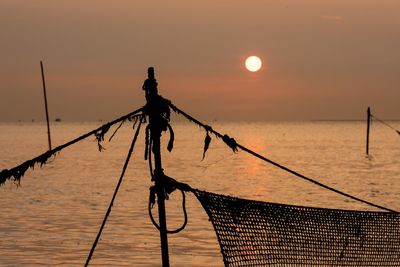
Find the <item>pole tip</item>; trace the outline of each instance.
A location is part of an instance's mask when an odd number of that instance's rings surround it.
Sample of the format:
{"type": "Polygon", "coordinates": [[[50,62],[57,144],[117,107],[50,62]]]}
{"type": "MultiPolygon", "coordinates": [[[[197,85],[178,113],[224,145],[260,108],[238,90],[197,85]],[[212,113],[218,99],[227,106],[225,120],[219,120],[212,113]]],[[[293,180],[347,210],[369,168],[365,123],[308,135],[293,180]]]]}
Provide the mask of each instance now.
{"type": "Polygon", "coordinates": [[[148,78],[153,79],[154,79],[154,67],[149,67],[148,70],[148,78]]]}

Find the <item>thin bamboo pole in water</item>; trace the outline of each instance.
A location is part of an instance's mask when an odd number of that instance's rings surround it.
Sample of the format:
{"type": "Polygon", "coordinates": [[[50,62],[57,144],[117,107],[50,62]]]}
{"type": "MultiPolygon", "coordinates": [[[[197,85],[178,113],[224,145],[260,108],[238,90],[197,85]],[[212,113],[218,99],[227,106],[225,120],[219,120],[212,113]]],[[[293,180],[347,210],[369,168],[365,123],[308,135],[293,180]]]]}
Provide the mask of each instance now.
{"type": "Polygon", "coordinates": [[[52,148],[51,143],[51,139],[50,126],[49,122],[48,107],[47,103],[46,86],[45,82],[44,71],[43,63],[44,62],[40,61],[41,71],[43,87],[44,96],[45,108],[46,118],[47,124],[48,140],[49,150],[53,149],[52,148]]]}
{"type": "Polygon", "coordinates": [[[371,116],[370,107],[368,107],[367,112],[367,128],[366,145],[366,154],[369,155],[369,136],[370,128],[371,116]]]}

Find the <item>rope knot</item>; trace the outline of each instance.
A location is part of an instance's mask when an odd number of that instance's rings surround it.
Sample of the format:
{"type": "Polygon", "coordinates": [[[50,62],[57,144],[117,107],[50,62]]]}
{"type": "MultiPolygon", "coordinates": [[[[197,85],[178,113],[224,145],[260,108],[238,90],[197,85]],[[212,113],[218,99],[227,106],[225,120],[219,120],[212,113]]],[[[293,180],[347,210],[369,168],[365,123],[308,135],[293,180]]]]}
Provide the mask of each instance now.
{"type": "Polygon", "coordinates": [[[181,190],[182,198],[182,207],[183,211],[184,219],[182,226],[174,230],[167,230],[167,234],[173,234],[177,233],[181,231],[186,227],[188,219],[185,204],[185,191],[194,191],[188,184],[178,182],[174,179],[165,175],[157,185],[150,186],[150,193],[149,197],[148,210],[149,216],[154,226],[160,231],[160,227],[154,218],[151,211],[156,201],[158,189],[165,194],[165,199],[169,199],[168,195],[177,189],[181,190]]]}

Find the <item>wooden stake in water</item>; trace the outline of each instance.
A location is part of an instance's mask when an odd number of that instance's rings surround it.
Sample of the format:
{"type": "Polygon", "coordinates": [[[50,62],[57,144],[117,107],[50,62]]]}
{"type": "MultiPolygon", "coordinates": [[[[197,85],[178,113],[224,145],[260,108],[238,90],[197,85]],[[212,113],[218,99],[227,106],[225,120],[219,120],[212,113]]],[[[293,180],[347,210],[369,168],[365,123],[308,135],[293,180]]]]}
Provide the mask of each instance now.
{"type": "Polygon", "coordinates": [[[368,107],[367,112],[367,129],[366,146],[366,154],[369,155],[369,134],[370,128],[371,116],[370,107],[368,107]]]}
{"type": "Polygon", "coordinates": [[[44,70],[42,61],[40,61],[41,71],[43,87],[44,97],[45,106],[46,118],[47,123],[48,137],[49,150],[51,150],[52,149],[51,142],[50,126],[49,122],[48,107],[47,102],[46,89],[44,73],[44,70]]]}

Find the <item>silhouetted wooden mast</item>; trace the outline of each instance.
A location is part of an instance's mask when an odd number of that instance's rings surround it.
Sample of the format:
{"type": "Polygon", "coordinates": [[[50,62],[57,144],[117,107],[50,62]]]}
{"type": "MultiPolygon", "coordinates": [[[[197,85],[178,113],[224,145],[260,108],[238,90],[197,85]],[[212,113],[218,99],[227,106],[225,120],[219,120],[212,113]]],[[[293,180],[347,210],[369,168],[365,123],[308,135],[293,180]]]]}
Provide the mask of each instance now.
{"type": "Polygon", "coordinates": [[[165,186],[165,177],[162,166],[160,144],[161,134],[163,130],[163,123],[165,119],[162,116],[162,110],[161,103],[157,88],[157,82],[154,76],[154,68],[150,67],[148,70],[148,78],[145,82],[144,87],[146,94],[147,105],[146,106],[149,117],[150,136],[152,144],[152,151],[154,155],[155,166],[154,171],[154,179],[156,190],[158,207],[160,231],[160,236],[162,255],[162,267],[169,267],[169,260],[168,243],[166,219],[165,202],[166,195],[165,186]]]}
{"type": "Polygon", "coordinates": [[[46,119],[47,123],[48,137],[49,150],[53,149],[52,148],[51,144],[51,140],[50,127],[49,122],[48,107],[47,102],[46,89],[44,73],[44,70],[42,61],[40,61],[41,71],[43,87],[44,97],[45,107],[46,119]]]}

